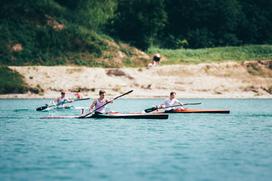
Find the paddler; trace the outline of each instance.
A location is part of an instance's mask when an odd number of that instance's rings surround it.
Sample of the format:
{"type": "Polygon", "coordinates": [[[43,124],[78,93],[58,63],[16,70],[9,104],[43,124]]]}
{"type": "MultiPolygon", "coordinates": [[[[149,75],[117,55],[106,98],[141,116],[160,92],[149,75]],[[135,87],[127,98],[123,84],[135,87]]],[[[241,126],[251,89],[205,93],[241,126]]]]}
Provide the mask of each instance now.
{"type": "Polygon", "coordinates": [[[79,89],[74,93],[74,97],[77,99],[82,99],[82,96],[80,92],[80,89],[79,89]]]}
{"type": "Polygon", "coordinates": [[[94,100],[90,107],[90,111],[95,110],[96,110],[95,113],[96,114],[102,114],[106,113],[106,106],[102,106],[105,105],[107,103],[111,103],[114,101],[106,99],[105,96],[106,92],[104,90],[100,90],[99,93],[99,98],[94,100]]]}
{"type": "Polygon", "coordinates": [[[170,92],[169,98],[164,101],[163,104],[159,105],[158,108],[162,108],[166,108],[165,110],[167,111],[165,112],[170,112],[174,109],[172,108],[167,108],[168,107],[174,106],[176,105],[180,105],[179,109],[180,109],[184,110],[183,103],[176,99],[176,92],[170,92]]]}
{"type": "Polygon", "coordinates": [[[56,99],[53,101],[57,106],[64,105],[66,103],[70,103],[73,101],[65,97],[66,93],[63,91],[61,91],[61,96],[56,99]]]}

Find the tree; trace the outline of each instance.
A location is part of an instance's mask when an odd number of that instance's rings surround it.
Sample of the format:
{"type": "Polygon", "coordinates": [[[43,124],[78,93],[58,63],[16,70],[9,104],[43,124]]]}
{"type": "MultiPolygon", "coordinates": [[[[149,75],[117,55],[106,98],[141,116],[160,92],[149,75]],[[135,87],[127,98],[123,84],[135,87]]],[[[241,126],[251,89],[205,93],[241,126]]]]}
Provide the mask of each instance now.
{"type": "Polygon", "coordinates": [[[239,26],[237,33],[239,37],[243,42],[244,43],[272,43],[272,34],[271,36],[272,28],[272,1],[270,0],[261,0],[257,1],[251,0],[241,0],[242,10],[244,14],[243,16],[243,20],[239,26]]]}
{"type": "Polygon", "coordinates": [[[189,47],[195,48],[204,47],[209,47],[218,45],[229,44],[238,44],[239,42],[235,34],[235,31],[240,21],[241,12],[241,8],[238,0],[207,0],[203,1],[195,0],[168,0],[166,4],[166,11],[168,15],[168,22],[163,32],[164,38],[168,41],[169,37],[173,37],[169,43],[174,45],[176,41],[180,41],[180,39],[186,39],[189,43],[189,47]]]}
{"type": "Polygon", "coordinates": [[[136,0],[132,1],[126,0],[120,0],[117,9],[117,13],[115,17],[112,21],[110,33],[115,36],[132,44],[139,48],[143,49],[147,49],[151,44],[155,43],[158,33],[165,25],[167,20],[167,16],[164,7],[164,0],[136,0]]]}

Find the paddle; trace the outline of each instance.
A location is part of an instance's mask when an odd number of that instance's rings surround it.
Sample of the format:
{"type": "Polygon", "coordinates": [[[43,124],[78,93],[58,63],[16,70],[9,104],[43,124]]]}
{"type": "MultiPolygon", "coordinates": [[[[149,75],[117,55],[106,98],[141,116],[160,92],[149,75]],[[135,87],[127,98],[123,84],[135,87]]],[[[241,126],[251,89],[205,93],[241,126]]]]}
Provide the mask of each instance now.
{"type": "MultiPolygon", "coordinates": [[[[60,105],[62,104],[53,105],[55,104],[51,105],[46,104],[46,105],[36,108],[36,111],[42,111],[46,109],[51,107],[55,107],[60,105]]],[[[64,103],[70,103],[76,101],[88,100],[91,98],[80,98],[82,99],[77,99],[69,101],[65,101],[64,103]]]]}
{"type": "Polygon", "coordinates": [[[114,98],[109,102],[107,102],[101,106],[90,112],[85,114],[86,115],[79,116],[79,118],[84,118],[92,114],[99,109],[105,106],[111,102],[112,101],[117,99],[130,93],[134,91],[132,90],[129,91],[114,98]]]}
{"type": "Polygon", "coordinates": [[[147,113],[152,112],[159,109],[165,109],[169,108],[182,106],[185,105],[197,105],[202,103],[185,103],[181,105],[175,105],[162,108],[154,107],[143,110],[147,113]]]}

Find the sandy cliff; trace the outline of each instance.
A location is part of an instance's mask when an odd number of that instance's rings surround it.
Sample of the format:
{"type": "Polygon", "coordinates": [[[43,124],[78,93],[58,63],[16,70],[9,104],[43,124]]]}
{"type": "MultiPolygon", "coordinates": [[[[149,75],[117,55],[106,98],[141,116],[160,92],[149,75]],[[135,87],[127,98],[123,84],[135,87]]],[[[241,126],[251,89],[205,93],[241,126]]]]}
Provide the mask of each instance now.
{"type": "Polygon", "coordinates": [[[246,98],[259,97],[272,98],[272,61],[251,61],[242,63],[228,62],[218,64],[214,63],[209,63],[194,65],[168,65],[149,68],[125,68],[111,69],[65,66],[56,66],[52,67],[40,66],[10,67],[24,76],[26,82],[33,87],[41,87],[45,92],[39,95],[37,94],[9,95],[1,95],[1,97],[16,97],[20,98],[29,97],[45,97],[49,98],[58,96],[60,90],[72,91],[80,88],[82,93],[86,96],[96,96],[99,89],[105,89],[111,95],[117,95],[122,92],[133,89],[133,93],[127,96],[129,98],[141,98],[164,97],[168,95],[170,91],[176,91],[178,97],[183,98],[208,98],[212,97],[217,98],[231,97],[236,98],[246,98]]]}

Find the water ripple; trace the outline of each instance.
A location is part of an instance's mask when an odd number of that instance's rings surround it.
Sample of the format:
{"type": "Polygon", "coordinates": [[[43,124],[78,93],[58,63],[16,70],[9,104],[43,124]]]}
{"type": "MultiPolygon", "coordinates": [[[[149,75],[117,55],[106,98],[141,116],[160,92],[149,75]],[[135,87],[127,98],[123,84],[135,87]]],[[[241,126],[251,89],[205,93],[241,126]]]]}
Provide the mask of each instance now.
{"type": "MultiPolygon", "coordinates": [[[[269,181],[272,176],[272,147],[271,143],[272,137],[271,110],[272,100],[249,100],[195,99],[186,101],[201,102],[209,108],[230,108],[232,113],[228,115],[212,114],[178,114],[170,115],[169,120],[106,120],[90,119],[78,120],[74,119],[60,120],[41,120],[40,117],[48,115],[69,114],[76,114],[79,112],[52,112],[36,112],[34,108],[44,104],[46,100],[0,100],[0,180],[110,180],[223,180],[256,180],[269,181]]],[[[112,109],[130,112],[141,111],[147,107],[143,105],[156,105],[160,100],[124,100],[112,104],[112,109]]]]}

